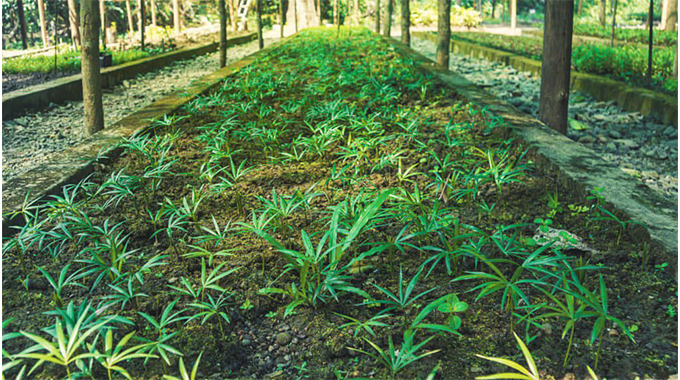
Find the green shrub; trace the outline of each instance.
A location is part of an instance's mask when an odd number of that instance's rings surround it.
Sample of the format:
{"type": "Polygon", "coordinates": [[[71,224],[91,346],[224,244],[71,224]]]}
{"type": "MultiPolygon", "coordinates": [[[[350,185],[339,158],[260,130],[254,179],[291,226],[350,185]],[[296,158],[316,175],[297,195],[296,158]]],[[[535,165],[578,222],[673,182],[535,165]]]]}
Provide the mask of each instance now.
{"type": "MultiPolygon", "coordinates": [[[[599,24],[587,23],[578,23],[574,25],[574,34],[578,35],[598,37],[601,38],[611,38],[611,25],[603,26],[599,24]]],[[[617,28],[615,32],[615,38],[622,41],[640,43],[648,43],[649,31],[646,29],[629,29],[617,28]]],[[[669,31],[655,30],[653,34],[653,40],[655,44],[668,46],[677,44],[677,33],[669,31]]]]}
{"type": "MultiPolygon", "coordinates": [[[[34,56],[21,57],[5,60],[2,65],[2,74],[9,74],[49,73],[54,70],[54,55],[38,55],[34,56]]],[[[57,54],[57,70],[61,72],[75,72],[80,70],[81,64],[81,57],[79,51],[67,50],[69,51],[62,51],[57,54]]],[[[116,51],[110,52],[113,56],[113,65],[116,65],[140,59],[151,55],[147,51],[136,50],[116,51]]]]}

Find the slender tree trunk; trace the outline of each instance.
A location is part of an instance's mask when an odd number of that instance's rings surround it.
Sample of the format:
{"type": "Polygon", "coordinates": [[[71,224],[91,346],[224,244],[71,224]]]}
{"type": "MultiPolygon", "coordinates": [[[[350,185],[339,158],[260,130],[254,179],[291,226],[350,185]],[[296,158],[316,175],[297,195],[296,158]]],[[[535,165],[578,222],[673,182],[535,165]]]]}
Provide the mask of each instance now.
{"type": "Polygon", "coordinates": [[[674,61],[673,76],[677,78],[678,76],[678,46],[676,42],[676,46],[674,50],[674,61]]]}
{"type": "Polygon", "coordinates": [[[155,0],[150,0],[151,21],[151,25],[155,27],[156,25],[157,27],[157,16],[156,12],[157,12],[156,4],[155,0]]]}
{"type": "Polygon", "coordinates": [[[280,0],[279,5],[279,15],[281,28],[280,31],[280,39],[283,39],[284,37],[284,32],[285,18],[284,11],[283,0],[280,0]]]}
{"type": "Polygon", "coordinates": [[[491,18],[494,19],[495,19],[496,4],[496,0],[492,0],[492,5],[491,18]]]}
{"type": "Polygon", "coordinates": [[[78,19],[77,6],[75,0],[68,0],[69,18],[69,22],[71,33],[72,40],[73,40],[76,47],[81,46],[81,39],[79,23],[78,19]]]}
{"type": "Polygon", "coordinates": [[[258,44],[260,50],[264,47],[262,28],[261,9],[261,0],[255,0],[256,4],[256,20],[258,44]]]}
{"type": "Polygon", "coordinates": [[[583,2],[584,2],[583,0],[579,0],[578,11],[578,16],[581,17],[582,13],[583,2]]]}
{"type": "Polygon", "coordinates": [[[354,0],[354,20],[356,25],[360,25],[360,7],[359,0],[354,0]]]}
{"type": "Polygon", "coordinates": [[[648,58],[647,79],[650,84],[651,84],[653,72],[653,14],[654,10],[653,8],[654,4],[654,0],[649,0],[649,12],[648,17],[650,21],[649,30],[648,53],[648,58]]]}
{"type": "Polygon", "coordinates": [[[237,30],[238,27],[237,22],[237,18],[235,15],[238,13],[234,10],[237,9],[237,3],[235,6],[234,1],[236,0],[227,0],[227,4],[229,12],[230,17],[229,18],[231,26],[233,30],[237,30]]]}
{"type": "Polygon", "coordinates": [[[97,10],[97,0],[81,0],[81,22],[83,30],[83,36],[81,52],[81,62],[83,94],[83,101],[85,121],[85,133],[89,136],[104,128],[101,80],[99,58],[99,32],[100,26],[99,13],[97,10]]]}
{"type": "Polygon", "coordinates": [[[614,47],[615,36],[616,20],[616,14],[617,10],[618,0],[612,0],[614,5],[612,17],[612,21],[611,38],[611,46],[614,47]]]}
{"type": "Polygon", "coordinates": [[[140,33],[140,38],[141,50],[144,51],[145,49],[145,25],[146,27],[145,20],[145,0],[138,0],[138,12],[139,12],[138,16],[139,26],[138,26],[140,33]]]}
{"type": "Polygon", "coordinates": [[[670,31],[676,31],[677,27],[678,13],[677,14],[678,6],[678,0],[668,0],[668,9],[667,14],[668,12],[665,28],[665,30],[670,31]]]}
{"type": "Polygon", "coordinates": [[[384,34],[386,36],[391,36],[391,32],[392,20],[394,4],[394,0],[387,0],[385,19],[385,23],[384,34]]]}
{"type": "Polygon", "coordinates": [[[105,4],[105,0],[100,0],[99,3],[99,7],[101,26],[101,37],[102,45],[103,49],[106,49],[108,43],[107,38],[107,31],[106,33],[107,25],[107,21],[105,4]]]}
{"type": "Polygon", "coordinates": [[[664,30],[666,29],[666,25],[668,13],[668,7],[669,1],[667,0],[663,0],[662,3],[662,10],[660,22],[659,27],[660,30],[664,30]]]}
{"type": "Polygon", "coordinates": [[[376,1],[375,6],[376,7],[375,12],[375,31],[376,33],[380,33],[381,29],[381,25],[380,21],[381,15],[381,7],[380,0],[374,0],[376,1]]]}
{"type": "Polygon", "coordinates": [[[599,21],[602,26],[606,25],[606,0],[600,0],[599,15],[599,21]]]}
{"type": "Polygon", "coordinates": [[[179,34],[181,30],[180,21],[179,0],[173,0],[173,19],[174,31],[175,35],[179,35],[179,34]]]}
{"type": "Polygon", "coordinates": [[[438,0],[438,22],[437,43],[436,60],[437,66],[443,69],[448,69],[449,63],[450,35],[451,36],[450,20],[451,0],[438,0]]]}
{"type": "Polygon", "coordinates": [[[37,0],[37,6],[39,15],[39,19],[41,32],[41,38],[43,43],[43,47],[45,47],[49,46],[49,43],[47,35],[47,28],[45,18],[44,0],[37,0]]]}
{"type": "Polygon", "coordinates": [[[321,8],[321,4],[320,0],[316,0],[315,6],[315,10],[318,22],[319,27],[320,26],[322,25],[321,8]]]}
{"type": "Polygon", "coordinates": [[[297,8],[298,10],[297,3],[298,2],[297,0],[293,0],[294,4],[294,17],[295,33],[299,32],[298,31],[298,15],[297,8]]]}
{"type": "Polygon", "coordinates": [[[570,68],[572,43],[574,0],[546,0],[541,79],[539,115],[541,121],[563,134],[567,133],[567,125],[570,78],[570,68]]]}
{"type": "Polygon", "coordinates": [[[219,45],[219,67],[221,68],[226,66],[227,58],[227,16],[225,0],[218,0],[218,9],[220,20],[219,45]]]}
{"type": "Polygon", "coordinates": [[[18,20],[19,18],[20,33],[23,49],[28,49],[27,27],[25,17],[23,0],[17,0],[16,4],[17,8],[18,20]]]}
{"type": "Polygon", "coordinates": [[[510,0],[510,4],[511,22],[511,29],[514,34],[516,32],[517,16],[517,0],[510,0]]]}
{"type": "Polygon", "coordinates": [[[130,34],[134,33],[134,24],[130,0],[125,0],[126,2],[126,9],[128,25],[128,29],[130,34]]]}
{"type": "Polygon", "coordinates": [[[401,42],[406,45],[410,47],[410,5],[409,0],[401,0],[401,42]]]}
{"type": "Polygon", "coordinates": [[[339,26],[339,5],[337,0],[333,0],[333,24],[337,26],[338,24],[339,26]]]}

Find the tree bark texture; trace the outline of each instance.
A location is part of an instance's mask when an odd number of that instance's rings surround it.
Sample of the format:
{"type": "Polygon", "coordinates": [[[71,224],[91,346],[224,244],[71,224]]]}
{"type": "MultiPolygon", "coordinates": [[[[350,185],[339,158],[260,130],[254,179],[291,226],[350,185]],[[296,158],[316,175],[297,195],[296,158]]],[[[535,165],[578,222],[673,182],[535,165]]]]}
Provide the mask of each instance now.
{"type": "Polygon", "coordinates": [[[130,34],[134,33],[134,24],[130,0],[126,0],[126,9],[128,24],[128,29],[130,34]]]}
{"type": "Polygon", "coordinates": [[[380,33],[381,29],[381,20],[380,22],[381,14],[381,7],[380,0],[375,0],[375,31],[376,33],[380,33]]]}
{"type": "Polygon", "coordinates": [[[18,0],[16,1],[18,20],[19,18],[20,33],[23,49],[28,49],[27,27],[25,17],[23,0],[18,0]]]}
{"type": "Polygon", "coordinates": [[[181,31],[180,21],[179,0],[173,0],[173,21],[174,31],[175,35],[178,35],[181,31]]]}
{"type": "Polygon", "coordinates": [[[612,0],[614,5],[612,16],[612,20],[611,39],[611,46],[614,47],[615,36],[616,20],[616,16],[617,10],[618,0],[612,0]]]}
{"type": "Polygon", "coordinates": [[[150,0],[151,23],[152,26],[157,26],[157,11],[156,4],[155,0],[150,0]]]}
{"type": "Polygon", "coordinates": [[[599,21],[602,26],[606,25],[606,0],[600,0],[599,15],[599,21]]]}
{"type": "Polygon", "coordinates": [[[83,36],[81,54],[81,67],[82,77],[85,133],[89,136],[104,128],[101,80],[99,58],[99,32],[100,26],[99,13],[97,10],[97,0],[81,0],[81,21],[83,32],[83,36]]]}
{"type": "Polygon", "coordinates": [[[510,0],[510,4],[511,22],[511,29],[514,33],[516,31],[517,17],[517,0],[510,0]]]}
{"type": "Polygon", "coordinates": [[[668,6],[667,17],[665,26],[665,30],[670,31],[676,31],[677,29],[678,13],[677,15],[678,7],[678,0],[668,0],[668,6]]]}
{"type": "Polygon", "coordinates": [[[226,66],[227,58],[227,21],[226,0],[218,0],[218,9],[220,20],[219,43],[219,67],[221,68],[226,66]]]}
{"type": "Polygon", "coordinates": [[[261,7],[261,0],[255,0],[256,10],[256,15],[257,33],[258,43],[259,49],[262,49],[264,46],[262,28],[261,7]]]}
{"type": "Polygon", "coordinates": [[[285,17],[283,0],[279,0],[279,16],[281,28],[280,29],[280,38],[283,40],[284,36],[285,17]]]}
{"type": "Polygon", "coordinates": [[[438,0],[438,22],[437,43],[436,60],[437,66],[444,69],[448,69],[449,63],[449,55],[451,31],[450,22],[451,0],[438,0]]]}
{"type": "Polygon", "coordinates": [[[392,20],[394,5],[394,0],[387,0],[385,16],[385,22],[384,35],[389,37],[391,34],[392,20]]]}
{"type": "Polygon", "coordinates": [[[649,0],[649,10],[648,19],[650,20],[649,27],[648,53],[648,57],[647,78],[648,82],[651,83],[653,72],[653,20],[654,4],[653,0],[649,0]]]}
{"type": "Polygon", "coordinates": [[[49,43],[47,35],[47,28],[45,18],[44,0],[37,0],[37,6],[39,15],[39,19],[41,32],[41,38],[43,43],[43,47],[45,47],[49,46],[49,43]]]}
{"type": "Polygon", "coordinates": [[[138,0],[138,20],[139,24],[138,28],[140,32],[140,38],[141,50],[145,50],[145,28],[146,24],[145,23],[145,0],[138,0]]]}
{"type": "Polygon", "coordinates": [[[105,4],[105,0],[100,0],[99,3],[100,20],[101,28],[101,36],[102,46],[105,50],[108,42],[107,39],[107,31],[106,33],[107,25],[107,21],[105,4]]]}
{"type": "Polygon", "coordinates": [[[69,23],[70,27],[72,40],[74,41],[75,46],[81,46],[81,40],[80,29],[79,25],[77,8],[75,0],[68,0],[69,19],[69,23]]]}
{"type": "Polygon", "coordinates": [[[539,112],[539,119],[552,128],[563,134],[567,132],[569,90],[570,86],[570,68],[572,43],[574,0],[546,0],[543,47],[539,112]]]}
{"type": "Polygon", "coordinates": [[[582,14],[582,9],[584,0],[579,0],[578,11],[578,16],[580,17],[582,14]]]}
{"type": "Polygon", "coordinates": [[[360,25],[360,9],[359,0],[354,0],[354,21],[356,25],[360,25]]]}
{"type": "Polygon", "coordinates": [[[406,45],[410,47],[410,0],[401,0],[401,42],[406,45]]]}

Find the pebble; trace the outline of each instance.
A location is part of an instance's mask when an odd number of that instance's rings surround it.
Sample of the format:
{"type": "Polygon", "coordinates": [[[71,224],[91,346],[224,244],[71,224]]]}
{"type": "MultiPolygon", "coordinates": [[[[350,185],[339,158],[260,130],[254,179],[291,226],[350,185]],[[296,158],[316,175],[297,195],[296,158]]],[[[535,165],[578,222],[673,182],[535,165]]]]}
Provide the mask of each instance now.
{"type": "Polygon", "coordinates": [[[282,332],[276,335],[276,341],[278,345],[284,346],[290,343],[292,339],[292,335],[286,332],[282,332]]]}

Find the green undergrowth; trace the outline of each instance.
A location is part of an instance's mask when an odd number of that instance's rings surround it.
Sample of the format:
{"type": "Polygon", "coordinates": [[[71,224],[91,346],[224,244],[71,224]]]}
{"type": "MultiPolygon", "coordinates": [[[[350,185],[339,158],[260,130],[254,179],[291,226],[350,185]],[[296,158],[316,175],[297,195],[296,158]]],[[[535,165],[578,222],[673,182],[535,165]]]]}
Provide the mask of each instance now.
{"type": "Polygon", "coordinates": [[[154,121],[153,131],[120,142],[124,154],[113,163],[97,165],[92,175],[41,202],[28,202],[15,215],[27,222],[3,246],[3,370],[10,379],[22,371],[26,378],[158,378],[175,375],[197,364],[197,378],[334,378],[467,379],[503,371],[490,357],[519,361],[529,350],[542,379],[561,378],[567,371],[584,378],[588,365],[604,378],[627,378],[634,372],[659,378],[677,372],[677,321],[666,312],[677,308],[676,286],[665,270],[671,259],[653,245],[641,244],[644,228],[608,209],[601,201],[601,188],[586,199],[570,189],[557,187],[557,177],[535,165],[519,142],[510,137],[501,120],[465,100],[372,32],[357,28],[305,30],[228,77],[216,90],[189,102],[178,114],[154,121]]]}
{"type": "MultiPolygon", "coordinates": [[[[2,62],[2,74],[8,74],[51,73],[55,68],[55,63],[54,54],[48,55],[37,55],[7,59],[2,62]]],[[[70,50],[60,51],[57,55],[56,69],[60,72],[76,72],[80,70],[81,64],[81,52],[70,50]]],[[[112,54],[112,61],[113,65],[117,65],[145,58],[160,52],[161,51],[144,51],[136,49],[121,51],[106,51],[106,53],[112,54]]]]}
{"type": "MultiPolygon", "coordinates": [[[[648,58],[648,49],[635,45],[623,45],[612,47],[607,45],[592,43],[580,43],[574,45],[572,49],[572,65],[576,71],[605,76],[637,86],[646,87],[672,95],[677,95],[677,78],[673,77],[674,57],[674,47],[655,47],[653,54],[653,64],[652,84],[646,79],[648,58]]],[[[534,37],[510,36],[486,33],[453,32],[452,38],[521,55],[536,60],[542,60],[542,39],[534,37]]]]}

